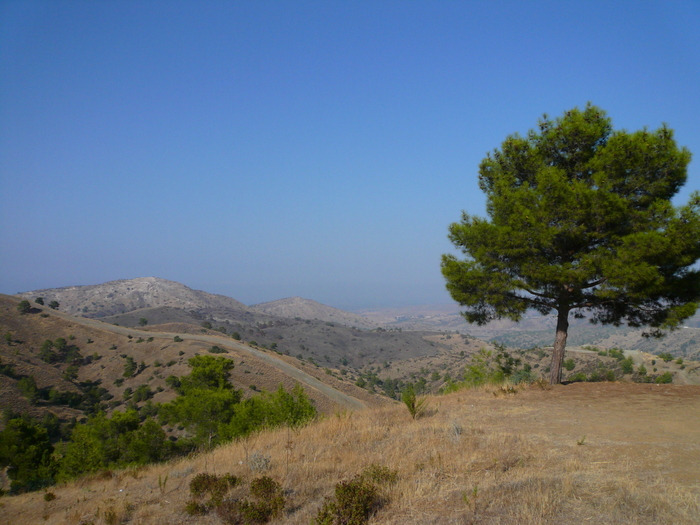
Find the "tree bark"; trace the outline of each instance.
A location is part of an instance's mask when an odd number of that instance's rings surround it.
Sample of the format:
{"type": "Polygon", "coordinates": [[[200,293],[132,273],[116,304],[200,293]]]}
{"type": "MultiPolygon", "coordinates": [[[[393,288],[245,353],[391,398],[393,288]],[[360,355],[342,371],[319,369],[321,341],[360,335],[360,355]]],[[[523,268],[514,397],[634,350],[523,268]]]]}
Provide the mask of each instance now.
{"type": "Polygon", "coordinates": [[[561,384],[561,374],[564,357],[569,325],[568,318],[569,312],[569,308],[563,308],[558,311],[557,325],[551,364],[550,369],[550,376],[549,381],[551,385],[561,384]]]}

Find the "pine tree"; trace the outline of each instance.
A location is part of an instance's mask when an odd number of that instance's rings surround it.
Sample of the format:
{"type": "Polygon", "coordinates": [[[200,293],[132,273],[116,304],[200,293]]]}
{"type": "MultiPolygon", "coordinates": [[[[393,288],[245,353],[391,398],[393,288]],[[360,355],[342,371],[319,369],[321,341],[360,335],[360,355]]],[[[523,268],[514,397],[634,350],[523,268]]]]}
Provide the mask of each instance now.
{"type": "Polygon", "coordinates": [[[466,257],[463,261],[452,255],[443,255],[442,270],[452,297],[464,307],[466,321],[482,325],[494,319],[507,318],[518,322],[529,308],[544,314],[557,312],[557,324],[549,381],[559,384],[571,312],[578,318],[586,314],[593,323],[652,327],[651,335],[661,335],[663,329],[672,329],[696,311],[700,297],[700,271],[692,266],[700,257],[700,194],[695,192],[686,206],[674,207],[670,201],[686,181],[691,152],[676,145],[672,130],[664,126],[655,131],[614,131],[605,112],[589,103],[584,110],[574,109],[553,121],[544,115],[537,131],[511,135],[479,164],[479,186],[486,194],[488,219],[463,214],[462,220],[449,227],[449,238],[466,257]]]}

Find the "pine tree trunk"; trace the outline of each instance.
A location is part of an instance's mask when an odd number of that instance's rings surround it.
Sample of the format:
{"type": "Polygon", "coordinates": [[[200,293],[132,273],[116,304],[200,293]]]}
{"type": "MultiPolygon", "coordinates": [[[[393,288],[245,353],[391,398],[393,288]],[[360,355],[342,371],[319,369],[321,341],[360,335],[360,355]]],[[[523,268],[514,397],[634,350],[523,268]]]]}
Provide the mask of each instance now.
{"type": "Polygon", "coordinates": [[[556,333],[550,369],[550,376],[549,381],[552,385],[561,383],[561,373],[564,357],[569,325],[568,318],[569,308],[558,310],[558,315],[556,333]]]}

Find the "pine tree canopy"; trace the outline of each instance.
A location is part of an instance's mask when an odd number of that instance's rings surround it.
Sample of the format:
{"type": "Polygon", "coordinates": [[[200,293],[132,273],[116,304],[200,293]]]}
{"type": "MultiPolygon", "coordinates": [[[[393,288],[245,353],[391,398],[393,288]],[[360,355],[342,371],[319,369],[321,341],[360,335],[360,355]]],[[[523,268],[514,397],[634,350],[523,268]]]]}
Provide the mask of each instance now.
{"type": "Polygon", "coordinates": [[[674,328],[696,311],[700,297],[700,270],[693,266],[700,257],[700,194],[696,191],[685,206],[674,207],[671,200],[686,181],[691,152],[676,145],[672,130],[664,125],[656,131],[614,131],[605,111],[588,103],[584,110],[574,109],[553,121],[545,115],[527,136],[511,135],[479,165],[479,186],[486,193],[488,219],[463,214],[461,222],[451,224],[448,238],[467,256],[461,260],[452,255],[443,255],[442,270],[451,296],[465,308],[463,315],[471,323],[484,324],[503,317],[518,321],[529,308],[545,314],[555,311],[559,314],[550,382],[559,383],[570,312],[604,324],[652,327],[656,336],[661,329],[674,328]]]}

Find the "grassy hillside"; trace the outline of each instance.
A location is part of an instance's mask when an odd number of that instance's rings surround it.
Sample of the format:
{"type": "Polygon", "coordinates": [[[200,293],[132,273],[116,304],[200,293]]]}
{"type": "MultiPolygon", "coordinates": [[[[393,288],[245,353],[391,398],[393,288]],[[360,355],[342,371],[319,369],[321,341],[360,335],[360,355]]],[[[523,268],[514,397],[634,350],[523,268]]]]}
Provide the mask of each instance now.
{"type": "MultiPolygon", "coordinates": [[[[0,295],[0,332],[5,338],[0,345],[1,364],[13,373],[2,374],[0,385],[0,408],[40,417],[49,410],[64,420],[100,409],[110,411],[135,402],[124,394],[144,386],[152,393],[150,399],[135,403],[139,408],[149,401],[155,403],[171,401],[176,393],[165,383],[168,376],[181,376],[188,373],[188,359],[198,354],[207,356],[214,345],[225,350],[223,354],[235,362],[231,380],[248,397],[262,390],[273,391],[280,383],[289,388],[301,379],[289,375],[289,371],[297,370],[320,383],[335,385],[328,390],[344,391],[353,398],[370,405],[381,403],[376,397],[340,377],[330,376],[309,363],[300,363],[297,359],[241,344],[221,333],[185,323],[169,325],[174,332],[149,332],[133,328],[117,327],[92,320],[76,318],[34,304],[33,313],[21,314],[17,311],[18,298],[0,295]],[[101,389],[97,397],[88,399],[90,408],[84,403],[75,407],[42,399],[50,389],[85,396],[96,389],[101,389]],[[67,361],[61,358],[51,363],[42,358],[42,347],[47,339],[55,341],[61,338],[75,354],[67,361]],[[40,397],[32,404],[20,387],[20,379],[33,376],[40,397]],[[131,359],[138,367],[133,375],[125,377],[125,368],[131,359]],[[181,341],[174,341],[175,334],[181,341]]],[[[330,412],[338,407],[337,402],[317,388],[306,384],[307,390],[321,412],[330,412]]]]}
{"type": "Polygon", "coordinates": [[[210,497],[193,498],[189,483],[199,474],[233,474],[243,481],[223,499],[250,498],[249,483],[265,474],[282,486],[285,504],[281,515],[269,523],[309,525],[339,482],[352,480],[357,474],[368,471],[380,497],[374,503],[370,524],[557,524],[561,523],[670,524],[696,524],[700,511],[700,387],[690,387],[600,383],[559,386],[547,391],[534,386],[508,394],[490,387],[430,399],[425,416],[413,421],[402,404],[356,412],[340,412],[300,430],[263,433],[194,457],[138,469],[106,472],[49,489],[55,500],[38,493],[0,498],[0,518],[8,523],[65,525],[122,523],[157,524],[223,524],[214,510],[203,516],[189,516],[185,509],[189,499],[205,503],[210,497]]]}

